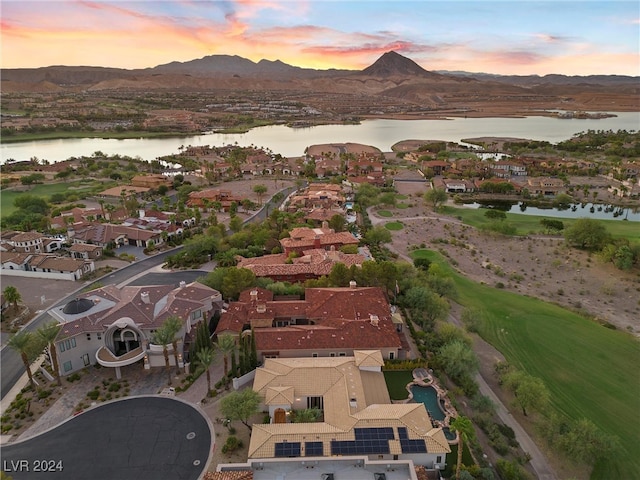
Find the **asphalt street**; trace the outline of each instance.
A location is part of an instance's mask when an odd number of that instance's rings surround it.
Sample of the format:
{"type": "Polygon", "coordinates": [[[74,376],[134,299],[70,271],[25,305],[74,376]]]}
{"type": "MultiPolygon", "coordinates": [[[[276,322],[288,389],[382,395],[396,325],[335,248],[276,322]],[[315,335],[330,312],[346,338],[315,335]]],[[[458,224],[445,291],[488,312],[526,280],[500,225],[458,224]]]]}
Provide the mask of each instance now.
{"type": "Polygon", "coordinates": [[[48,431],[24,441],[2,446],[2,470],[16,480],[26,479],[103,480],[155,480],[159,479],[188,480],[197,480],[207,466],[212,452],[213,438],[211,425],[202,412],[191,404],[171,397],[146,396],[129,398],[99,405],[67,421],[48,431]]]}

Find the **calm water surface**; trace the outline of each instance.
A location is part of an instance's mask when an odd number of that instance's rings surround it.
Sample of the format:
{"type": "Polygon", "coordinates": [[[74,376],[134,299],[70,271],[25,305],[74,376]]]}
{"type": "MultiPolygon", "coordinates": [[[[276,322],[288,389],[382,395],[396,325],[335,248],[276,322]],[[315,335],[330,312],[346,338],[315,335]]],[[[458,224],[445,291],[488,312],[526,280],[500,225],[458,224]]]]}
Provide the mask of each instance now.
{"type": "Polygon", "coordinates": [[[640,130],[640,112],[621,112],[610,118],[595,120],[561,119],[537,116],[522,118],[455,118],[447,120],[367,120],[358,125],[326,125],[307,128],[294,129],[282,125],[257,128],[243,134],[209,134],[176,138],[148,139],[71,139],[38,141],[0,145],[0,161],[14,160],[23,161],[35,157],[53,162],[62,161],[74,156],[89,156],[98,150],[110,156],[116,154],[150,160],[179,152],[179,146],[222,146],[236,143],[242,146],[252,145],[268,148],[274,153],[289,157],[302,156],[307,147],[318,144],[351,142],[371,145],[388,152],[393,144],[407,139],[438,140],[458,142],[465,138],[487,136],[524,138],[555,143],[571,138],[574,134],[591,129],[596,130],[640,130]]]}

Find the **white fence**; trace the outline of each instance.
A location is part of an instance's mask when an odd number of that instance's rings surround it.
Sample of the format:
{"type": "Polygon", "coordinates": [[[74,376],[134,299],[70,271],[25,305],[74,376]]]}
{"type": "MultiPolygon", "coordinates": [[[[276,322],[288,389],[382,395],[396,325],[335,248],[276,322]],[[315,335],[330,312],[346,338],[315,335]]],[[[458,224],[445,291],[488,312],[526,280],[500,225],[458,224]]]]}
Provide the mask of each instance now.
{"type": "Polygon", "coordinates": [[[0,276],[14,276],[32,278],[56,279],[63,280],[75,281],[76,279],[74,273],[65,273],[43,272],[26,271],[22,270],[0,269],[0,276]]]}
{"type": "Polygon", "coordinates": [[[233,386],[234,390],[237,390],[248,383],[252,382],[253,381],[255,376],[256,371],[255,369],[250,372],[238,378],[233,378],[233,386]]]}

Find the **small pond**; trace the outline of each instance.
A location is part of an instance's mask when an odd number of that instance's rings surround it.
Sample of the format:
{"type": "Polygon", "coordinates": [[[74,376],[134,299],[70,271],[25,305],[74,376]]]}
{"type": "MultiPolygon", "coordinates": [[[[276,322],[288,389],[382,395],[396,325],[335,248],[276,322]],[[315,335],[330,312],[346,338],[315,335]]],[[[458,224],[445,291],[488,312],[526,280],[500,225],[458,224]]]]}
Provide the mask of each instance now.
{"type": "Polygon", "coordinates": [[[640,222],[640,207],[617,207],[612,205],[588,203],[579,203],[570,205],[566,207],[552,207],[546,208],[530,206],[526,202],[490,201],[464,204],[463,208],[491,208],[500,210],[505,212],[529,215],[533,215],[557,218],[581,218],[585,217],[604,220],[624,220],[640,222]]]}

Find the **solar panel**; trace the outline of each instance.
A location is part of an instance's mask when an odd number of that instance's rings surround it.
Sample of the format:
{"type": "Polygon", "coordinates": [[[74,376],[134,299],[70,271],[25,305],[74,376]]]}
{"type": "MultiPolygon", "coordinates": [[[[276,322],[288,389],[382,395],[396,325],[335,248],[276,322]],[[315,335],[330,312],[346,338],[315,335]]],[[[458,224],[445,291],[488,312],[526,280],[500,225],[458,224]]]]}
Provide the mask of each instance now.
{"type": "Polygon", "coordinates": [[[355,436],[356,440],[383,439],[390,440],[395,438],[394,432],[392,427],[375,427],[371,428],[354,428],[355,436]]]}
{"type": "Polygon", "coordinates": [[[398,432],[398,436],[400,440],[408,438],[407,429],[406,427],[399,427],[397,428],[398,432]]]}
{"type": "Polygon", "coordinates": [[[275,450],[274,457],[299,457],[301,454],[301,442],[282,442],[275,444],[275,450]]]}
{"type": "Polygon", "coordinates": [[[323,442],[305,442],[305,456],[322,456],[323,454],[323,442]]]}
{"type": "Polygon", "coordinates": [[[353,441],[331,441],[331,449],[332,455],[343,455],[366,454],[389,454],[390,452],[388,441],[389,440],[383,439],[364,440],[361,439],[353,441]]]}
{"type": "Polygon", "coordinates": [[[427,453],[426,445],[424,439],[402,439],[400,440],[402,452],[407,454],[410,453],[427,453]]]}

